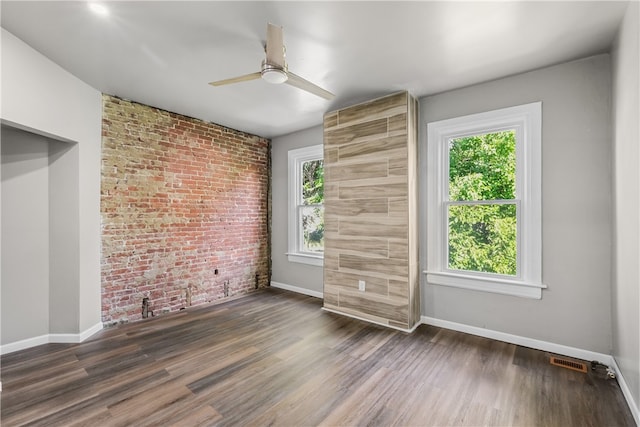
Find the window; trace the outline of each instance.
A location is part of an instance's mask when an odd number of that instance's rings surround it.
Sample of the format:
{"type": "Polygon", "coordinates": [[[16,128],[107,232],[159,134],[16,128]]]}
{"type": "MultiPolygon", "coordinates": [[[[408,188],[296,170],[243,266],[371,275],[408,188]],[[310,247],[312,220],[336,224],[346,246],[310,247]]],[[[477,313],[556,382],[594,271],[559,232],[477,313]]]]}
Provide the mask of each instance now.
{"type": "Polygon", "coordinates": [[[288,155],[289,165],[289,216],[288,257],[289,261],[322,266],[323,261],[324,243],[324,182],[323,145],[317,145],[289,151],[288,155]]]}
{"type": "Polygon", "coordinates": [[[532,103],[428,124],[427,163],[427,281],[432,284],[479,290],[539,299],[544,286],[541,282],[541,103],[532,103]]]}

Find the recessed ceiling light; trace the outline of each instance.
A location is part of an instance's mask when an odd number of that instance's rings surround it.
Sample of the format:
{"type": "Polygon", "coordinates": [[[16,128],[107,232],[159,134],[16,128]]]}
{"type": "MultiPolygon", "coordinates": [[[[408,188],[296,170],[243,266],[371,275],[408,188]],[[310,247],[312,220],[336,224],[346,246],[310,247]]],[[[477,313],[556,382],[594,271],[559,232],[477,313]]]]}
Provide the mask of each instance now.
{"type": "Polygon", "coordinates": [[[101,16],[105,16],[109,15],[109,11],[106,6],[100,3],[92,2],[88,2],[88,6],[90,10],[96,14],[101,16]]]}

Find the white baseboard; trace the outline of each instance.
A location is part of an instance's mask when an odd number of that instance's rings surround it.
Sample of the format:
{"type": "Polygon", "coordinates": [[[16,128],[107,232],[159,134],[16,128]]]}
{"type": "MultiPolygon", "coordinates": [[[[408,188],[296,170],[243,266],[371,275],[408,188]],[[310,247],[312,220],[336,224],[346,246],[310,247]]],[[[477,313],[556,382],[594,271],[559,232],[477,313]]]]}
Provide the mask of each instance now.
{"type": "Polygon", "coordinates": [[[79,334],[49,334],[49,343],[80,343],[82,342],[94,334],[100,331],[103,327],[102,323],[98,323],[84,331],[79,334]]]}
{"type": "Polygon", "coordinates": [[[587,361],[591,361],[596,360],[611,367],[614,371],[618,382],[637,425],[640,426],[640,413],[629,388],[613,356],[606,354],[539,340],[486,329],[434,318],[422,316],[421,323],[458,331],[523,346],[587,361]]]}
{"type": "Polygon", "coordinates": [[[615,373],[619,384],[628,405],[631,411],[637,426],[640,426],[640,411],[623,376],[615,359],[615,357],[611,357],[611,366],[615,373]]]}
{"type": "Polygon", "coordinates": [[[49,343],[49,335],[47,334],[22,340],[10,343],[0,346],[0,355],[2,355],[29,348],[49,343]]]}
{"type": "Polygon", "coordinates": [[[76,342],[83,342],[90,337],[103,329],[103,323],[99,322],[79,334],[79,341],[76,342]]]}
{"type": "Polygon", "coordinates": [[[493,339],[536,349],[583,360],[591,361],[596,360],[607,365],[611,365],[612,356],[605,354],[563,345],[497,331],[434,318],[422,316],[421,320],[423,324],[431,325],[493,339]]]}
{"type": "Polygon", "coordinates": [[[323,299],[323,293],[321,292],[286,284],[278,282],[271,281],[270,283],[271,287],[282,289],[314,297],[318,298],[323,299]]]}
{"type": "Polygon", "coordinates": [[[22,340],[0,346],[0,355],[2,355],[49,343],[81,343],[94,334],[100,331],[103,327],[102,323],[97,323],[97,324],[78,334],[48,334],[22,340]]]}

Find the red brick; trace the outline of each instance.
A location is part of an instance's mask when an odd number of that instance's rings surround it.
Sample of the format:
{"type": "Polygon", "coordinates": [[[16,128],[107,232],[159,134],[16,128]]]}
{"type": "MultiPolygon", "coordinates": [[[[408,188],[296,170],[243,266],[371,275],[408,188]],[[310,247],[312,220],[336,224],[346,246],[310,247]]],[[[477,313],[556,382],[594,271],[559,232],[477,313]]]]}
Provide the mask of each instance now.
{"type": "Polygon", "coordinates": [[[269,140],[212,124],[104,95],[103,102],[102,185],[101,192],[102,232],[102,321],[109,324],[141,320],[142,297],[150,297],[151,309],[157,313],[180,310],[186,303],[185,288],[192,287],[191,305],[203,304],[224,298],[224,282],[229,281],[229,296],[251,292],[255,286],[255,274],[259,275],[259,286],[267,286],[270,274],[268,222],[269,208],[268,157],[270,153],[269,140]]]}

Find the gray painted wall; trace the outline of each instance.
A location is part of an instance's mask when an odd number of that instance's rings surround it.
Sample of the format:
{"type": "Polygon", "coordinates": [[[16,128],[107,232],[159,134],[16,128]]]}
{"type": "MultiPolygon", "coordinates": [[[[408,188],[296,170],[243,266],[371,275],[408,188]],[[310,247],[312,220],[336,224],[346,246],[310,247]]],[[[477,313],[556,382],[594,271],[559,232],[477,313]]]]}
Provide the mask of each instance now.
{"type": "Polygon", "coordinates": [[[66,143],[58,141],[49,140],[49,222],[50,226],[49,243],[50,252],[49,279],[50,284],[49,295],[49,311],[50,333],[65,333],[76,330],[79,323],[79,309],[80,288],[79,267],[80,263],[79,248],[80,237],[78,228],[80,212],[79,207],[79,184],[78,180],[79,160],[79,144],[66,143]]]}
{"type": "Polygon", "coordinates": [[[287,135],[274,138],[272,142],[272,246],[272,281],[309,290],[315,292],[323,292],[323,267],[303,264],[288,261],[286,254],[288,241],[288,151],[294,149],[323,143],[323,126],[318,126],[287,135]]]}
{"type": "Polygon", "coordinates": [[[422,314],[430,317],[607,354],[611,351],[611,211],[611,112],[610,59],[607,54],[534,71],[421,99],[421,145],[426,143],[426,123],[459,116],[538,101],[542,101],[542,172],[543,283],[548,286],[541,300],[536,300],[426,284],[423,277],[422,314]]]}
{"type": "Polygon", "coordinates": [[[1,225],[2,240],[1,277],[1,286],[2,302],[0,315],[2,344],[48,334],[49,328],[49,205],[48,143],[47,138],[2,126],[1,135],[1,202],[2,206],[1,225]]]}
{"type": "Polygon", "coordinates": [[[639,119],[640,115],[639,98],[640,54],[639,27],[640,3],[631,1],[612,51],[613,76],[613,92],[614,200],[614,246],[612,292],[613,354],[633,397],[636,407],[640,407],[640,247],[640,138],[639,119]]]}
{"type": "MultiPolygon", "coordinates": [[[[76,142],[77,146],[71,149],[74,153],[65,154],[64,158],[70,161],[77,155],[77,169],[74,179],[77,187],[67,187],[76,193],[78,203],[77,214],[73,217],[75,232],[78,237],[78,263],[74,267],[77,271],[73,276],[79,279],[67,288],[69,292],[54,298],[68,302],[73,314],[60,319],[60,324],[54,322],[54,333],[78,334],[100,325],[100,169],[102,100],[100,92],[73,76],[2,28],[1,44],[2,66],[1,85],[2,121],[6,124],[58,140],[76,142]]],[[[2,235],[3,259],[7,249],[2,235]]],[[[8,304],[7,295],[2,295],[2,304],[8,304]]],[[[7,342],[3,335],[3,343],[7,342]]]]}

